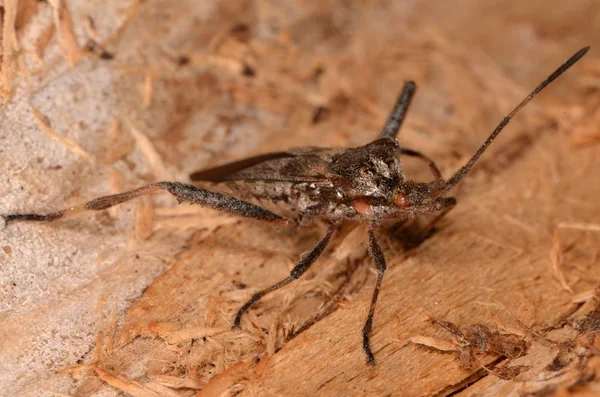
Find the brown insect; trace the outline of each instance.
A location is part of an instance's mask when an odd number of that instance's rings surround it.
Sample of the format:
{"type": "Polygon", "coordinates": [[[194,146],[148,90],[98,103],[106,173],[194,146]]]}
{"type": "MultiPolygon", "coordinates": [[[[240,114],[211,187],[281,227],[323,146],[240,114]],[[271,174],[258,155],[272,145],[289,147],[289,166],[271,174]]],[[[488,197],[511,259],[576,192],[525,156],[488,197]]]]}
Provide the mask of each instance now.
{"type": "Polygon", "coordinates": [[[277,283],[256,293],[236,312],[233,328],[239,327],[242,315],[256,302],[266,295],[290,283],[301,276],[324,251],[341,221],[348,220],[369,222],[368,250],[377,268],[377,276],[368,315],[363,330],[363,347],[369,365],[376,364],[369,340],[375,308],[386,265],[384,257],[373,231],[385,220],[395,219],[402,223],[419,214],[436,213],[435,223],[457,204],[453,197],[443,197],[465,177],[482,154],[513,117],[533,98],[549,84],[584,56],[590,47],[586,47],[577,52],[528,95],[509,115],[505,117],[467,163],[446,181],[433,161],[419,152],[403,148],[398,144],[396,137],[416,90],[416,84],[411,81],[406,83],[378,139],[364,146],[353,148],[303,148],[261,155],[193,173],[190,180],[224,183],[243,194],[285,205],[296,214],[289,219],[258,206],[237,198],[180,182],[158,182],[122,193],[98,198],[84,204],[48,214],[12,214],[4,217],[7,223],[18,220],[33,221],[51,221],[91,210],[102,210],[138,197],[162,190],[168,191],[181,202],[188,202],[238,215],[293,228],[304,225],[316,217],[327,220],[330,226],[324,238],[294,267],[289,276],[277,283]],[[400,159],[403,155],[417,158],[427,163],[434,177],[432,182],[424,183],[411,181],[404,176],[400,159]]]}

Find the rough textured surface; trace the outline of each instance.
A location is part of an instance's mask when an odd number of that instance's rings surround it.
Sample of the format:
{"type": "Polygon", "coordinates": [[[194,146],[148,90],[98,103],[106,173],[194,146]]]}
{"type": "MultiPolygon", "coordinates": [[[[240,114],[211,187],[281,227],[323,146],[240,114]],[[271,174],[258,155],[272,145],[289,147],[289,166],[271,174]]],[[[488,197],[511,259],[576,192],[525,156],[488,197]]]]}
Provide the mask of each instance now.
{"type": "MultiPolygon", "coordinates": [[[[287,1],[20,1],[5,1],[2,25],[2,123],[0,131],[0,214],[56,210],[97,196],[164,179],[186,180],[192,171],[244,156],[306,145],[345,146],[364,144],[376,136],[404,80],[414,79],[420,87],[399,141],[434,158],[447,177],[472,154],[498,121],[542,79],[582,45],[593,45],[590,54],[525,109],[485,155],[477,169],[455,192],[459,203],[427,242],[405,252],[400,241],[381,235],[389,266],[380,296],[372,340],[378,366],[367,368],[361,348],[361,332],[374,280],[372,265],[365,255],[366,229],[349,224],[340,230],[330,251],[300,280],[251,308],[238,331],[229,331],[236,310],[255,291],[281,279],[326,230],[321,224],[295,233],[182,205],[164,195],[101,212],[48,224],[16,223],[0,230],[0,390],[7,395],[140,396],[287,395],[465,395],[588,395],[598,390],[600,313],[598,309],[600,215],[597,171],[600,166],[599,94],[600,71],[598,2],[494,1],[407,1],[403,2],[287,1]]],[[[406,170],[415,178],[427,178],[427,169],[407,159],[406,170]]]]}

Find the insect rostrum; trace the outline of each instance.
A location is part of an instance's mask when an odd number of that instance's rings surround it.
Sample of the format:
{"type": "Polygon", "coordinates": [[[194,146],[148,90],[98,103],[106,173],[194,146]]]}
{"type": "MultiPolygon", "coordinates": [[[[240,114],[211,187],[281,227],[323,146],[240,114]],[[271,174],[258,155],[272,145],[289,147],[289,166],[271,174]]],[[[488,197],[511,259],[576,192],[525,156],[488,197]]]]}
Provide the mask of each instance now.
{"type": "Polygon", "coordinates": [[[51,221],[90,210],[102,210],[129,200],[162,190],[169,192],[181,202],[188,202],[234,214],[293,228],[306,224],[316,216],[329,222],[327,234],[293,269],[288,277],[275,284],[256,293],[237,311],[233,327],[239,327],[243,313],[264,296],[290,283],[301,276],[325,250],[340,222],[347,220],[367,222],[369,226],[368,239],[368,250],[377,268],[377,278],[366,322],[363,329],[363,347],[369,365],[376,364],[369,340],[377,299],[386,267],[385,259],[376,238],[375,230],[385,220],[394,219],[401,223],[419,214],[436,213],[435,222],[456,205],[456,199],[444,195],[466,176],[481,155],[517,112],[550,83],[585,55],[590,47],[585,47],[576,53],[529,94],[494,130],[469,161],[448,180],[444,179],[434,162],[421,153],[400,147],[396,138],[416,90],[415,82],[406,83],[381,133],[375,141],[356,148],[303,148],[257,156],[209,169],[196,172],[191,175],[191,180],[197,182],[229,183],[255,197],[285,204],[293,209],[297,215],[290,220],[261,207],[237,198],[188,184],[176,182],[158,182],[122,193],[98,198],[79,206],[48,214],[25,213],[4,216],[7,224],[14,221],[51,221]],[[400,156],[411,156],[426,162],[434,178],[430,183],[412,182],[404,176],[400,156]]]}

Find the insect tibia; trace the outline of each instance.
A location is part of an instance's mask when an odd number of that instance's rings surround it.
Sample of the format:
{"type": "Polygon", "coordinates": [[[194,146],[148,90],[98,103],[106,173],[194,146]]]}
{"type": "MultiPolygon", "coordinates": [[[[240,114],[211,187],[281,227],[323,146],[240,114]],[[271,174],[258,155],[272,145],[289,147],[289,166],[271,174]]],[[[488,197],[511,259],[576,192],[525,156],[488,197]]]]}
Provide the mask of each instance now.
{"type": "Polygon", "coordinates": [[[55,212],[48,214],[44,215],[40,214],[16,214],[4,216],[3,217],[7,226],[12,222],[17,221],[52,221],[58,219],[63,216],[62,212],[55,212]]]}

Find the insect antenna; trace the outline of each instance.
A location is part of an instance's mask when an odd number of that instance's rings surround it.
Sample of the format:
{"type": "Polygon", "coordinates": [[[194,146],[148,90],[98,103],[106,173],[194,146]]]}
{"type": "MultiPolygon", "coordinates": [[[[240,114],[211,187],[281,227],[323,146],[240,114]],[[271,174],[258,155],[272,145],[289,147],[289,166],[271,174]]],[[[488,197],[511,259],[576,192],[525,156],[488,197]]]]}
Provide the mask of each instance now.
{"type": "Polygon", "coordinates": [[[512,110],[510,114],[503,119],[468,162],[455,173],[446,183],[443,187],[442,190],[446,191],[451,189],[466,176],[472,167],[477,161],[482,154],[515,115],[541,91],[558,77],[572,66],[588,52],[590,46],[587,46],[578,51],[528,95],[519,105],[512,110]]]}

